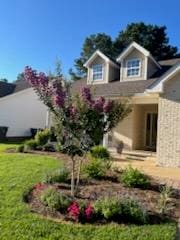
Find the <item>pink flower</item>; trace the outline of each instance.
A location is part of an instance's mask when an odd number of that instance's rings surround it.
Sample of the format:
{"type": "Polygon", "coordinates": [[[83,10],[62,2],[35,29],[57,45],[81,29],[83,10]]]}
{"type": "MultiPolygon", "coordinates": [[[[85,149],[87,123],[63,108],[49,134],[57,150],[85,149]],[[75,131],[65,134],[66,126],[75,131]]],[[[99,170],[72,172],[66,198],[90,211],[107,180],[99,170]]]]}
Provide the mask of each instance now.
{"type": "Polygon", "coordinates": [[[90,204],[88,204],[84,211],[85,216],[87,220],[90,220],[92,218],[94,211],[94,209],[92,205],[90,204]]]}
{"type": "Polygon", "coordinates": [[[99,97],[98,99],[94,101],[93,106],[93,108],[97,111],[101,111],[99,112],[103,111],[103,108],[105,101],[104,97],[99,97]]]}
{"type": "Polygon", "coordinates": [[[81,90],[81,96],[83,100],[87,103],[91,104],[92,100],[91,91],[90,93],[90,88],[86,87],[83,87],[81,90]]]}
{"type": "Polygon", "coordinates": [[[104,104],[103,109],[104,113],[108,113],[111,109],[112,107],[112,103],[113,105],[112,101],[106,101],[104,104]]]}
{"type": "Polygon", "coordinates": [[[68,215],[73,219],[77,221],[79,219],[80,213],[80,208],[78,204],[79,203],[74,202],[68,207],[67,212],[68,210],[68,215]]]}

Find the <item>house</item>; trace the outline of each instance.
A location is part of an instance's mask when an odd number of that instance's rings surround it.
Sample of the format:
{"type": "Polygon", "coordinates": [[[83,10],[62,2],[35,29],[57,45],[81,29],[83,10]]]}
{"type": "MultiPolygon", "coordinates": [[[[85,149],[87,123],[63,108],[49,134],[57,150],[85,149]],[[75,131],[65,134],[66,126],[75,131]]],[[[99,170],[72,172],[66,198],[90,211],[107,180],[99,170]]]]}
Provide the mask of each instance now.
{"type": "MultiPolygon", "coordinates": [[[[133,42],[122,52],[116,60],[113,60],[98,50],[92,55],[84,65],[87,69],[87,78],[76,81],[72,85],[72,90],[73,94],[78,93],[83,86],[89,86],[93,91],[95,97],[103,96],[110,99],[126,101],[130,104],[132,111],[123,121],[104,138],[104,143],[108,146],[121,146],[123,151],[127,150],[132,152],[136,150],[157,153],[157,163],[162,166],[180,167],[180,58],[171,59],[157,62],[151,54],[151,53],[137,43],[133,42]]],[[[0,82],[0,126],[9,126],[7,136],[12,138],[17,137],[26,137],[31,135],[30,128],[43,128],[49,124],[49,116],[47,113],[47,109],[39,100],[33,89],[28,86],[26,82],[22,81],[18,81],[12,84],[0,82]]]]}
{"type": "Polygon", "coordinates": [[[163,166],[180,167],[180,58],[161,61],[157,62],[151,54],[151,53],[137,43],[133,42],[123,51],[115,61],[110,58],[98,50],[92,55],[84,65],[87,69],[87,79],[83,79],[75,82],[72,87],[74,92],[78,92],[82,86],[91,86],[96,97],[103,96],[110,99],[128,100],[131,107],[132,111],[112,132],[108,134],[108,142],[106,138],[107,145],[121,144],[123,148],[131,151],[136,150],[152,151],[157,152],[157,160],[158,164],[163,166]]]}
{"type": "Polygon", "coordinates": [[[32,88],[24,81],[19,80],[14,83],[10,83],[0,82],[0,127],[4,126],[8,127],[7,137],[13,139],[20,139],[23,137],[27,137],[31,136],[31,128],[39,129],[45,128],[46,124],[47,109],[41,101],[39,101],[38,97],[32,88]]]}

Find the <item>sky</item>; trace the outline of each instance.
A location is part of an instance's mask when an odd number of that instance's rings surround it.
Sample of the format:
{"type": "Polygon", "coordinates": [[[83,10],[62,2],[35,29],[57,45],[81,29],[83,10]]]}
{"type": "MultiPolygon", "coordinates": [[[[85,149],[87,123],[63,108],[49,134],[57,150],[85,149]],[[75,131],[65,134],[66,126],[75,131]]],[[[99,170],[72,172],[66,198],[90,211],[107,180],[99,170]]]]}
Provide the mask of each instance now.
{"type": "Polygon", "coordinates": [[[109,34],[114,39],[118,34],[118,32],[124,29],[128,23],[143,21],[148,24],[166,25],[171,44],[177,46],[180,50],[180,16],[179,12],[180,6],[180,0],[174,0],[120,0],[0,0],[0,78],[7,78],[10,82],[16,79],[17,74],[22,72],[25,66],[28,65],[40,71],[47,72],[54,69],[55,63],[57,58],[61,59],[64,74],[67,76],[69,68],[73,67],[74,59],[79,57],[84,39],[91,34],[99,32],[109,34]]]}

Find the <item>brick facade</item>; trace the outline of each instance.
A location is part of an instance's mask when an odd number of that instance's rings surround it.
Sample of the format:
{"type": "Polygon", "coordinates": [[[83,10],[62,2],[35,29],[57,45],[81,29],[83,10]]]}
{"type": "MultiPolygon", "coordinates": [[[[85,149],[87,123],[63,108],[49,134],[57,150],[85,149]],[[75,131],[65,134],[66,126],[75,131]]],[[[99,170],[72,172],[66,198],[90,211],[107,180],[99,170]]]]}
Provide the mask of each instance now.
{"type": "Polygon", "coordinates": [[[169,167],[180,167],[180,74],[178,74],[178,75],[165,84],[164,92],[160,98],[159,100],[158,123],[158,139],[157,150],[158,164],[162,166],[169,167]]]}

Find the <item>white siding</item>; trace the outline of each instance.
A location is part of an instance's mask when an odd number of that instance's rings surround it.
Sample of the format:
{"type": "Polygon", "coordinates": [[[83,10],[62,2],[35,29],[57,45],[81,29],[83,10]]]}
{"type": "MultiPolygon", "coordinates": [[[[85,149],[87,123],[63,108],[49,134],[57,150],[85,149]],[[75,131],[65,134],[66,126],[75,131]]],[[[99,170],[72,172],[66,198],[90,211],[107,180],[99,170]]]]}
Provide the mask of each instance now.
{"type": "Polygon", "coordinates": [[[33,90],[34,89],[28,89],[22,91],[15,94],[10,95],[0,99],[0,126],[5,126],[9,127],[7,135],[9,137],[30,136],[30,128],[44,128],[46,123],[46,109],[47,109],[43,103],[38,100],[38,96],[36,94],[33,90]]]}

